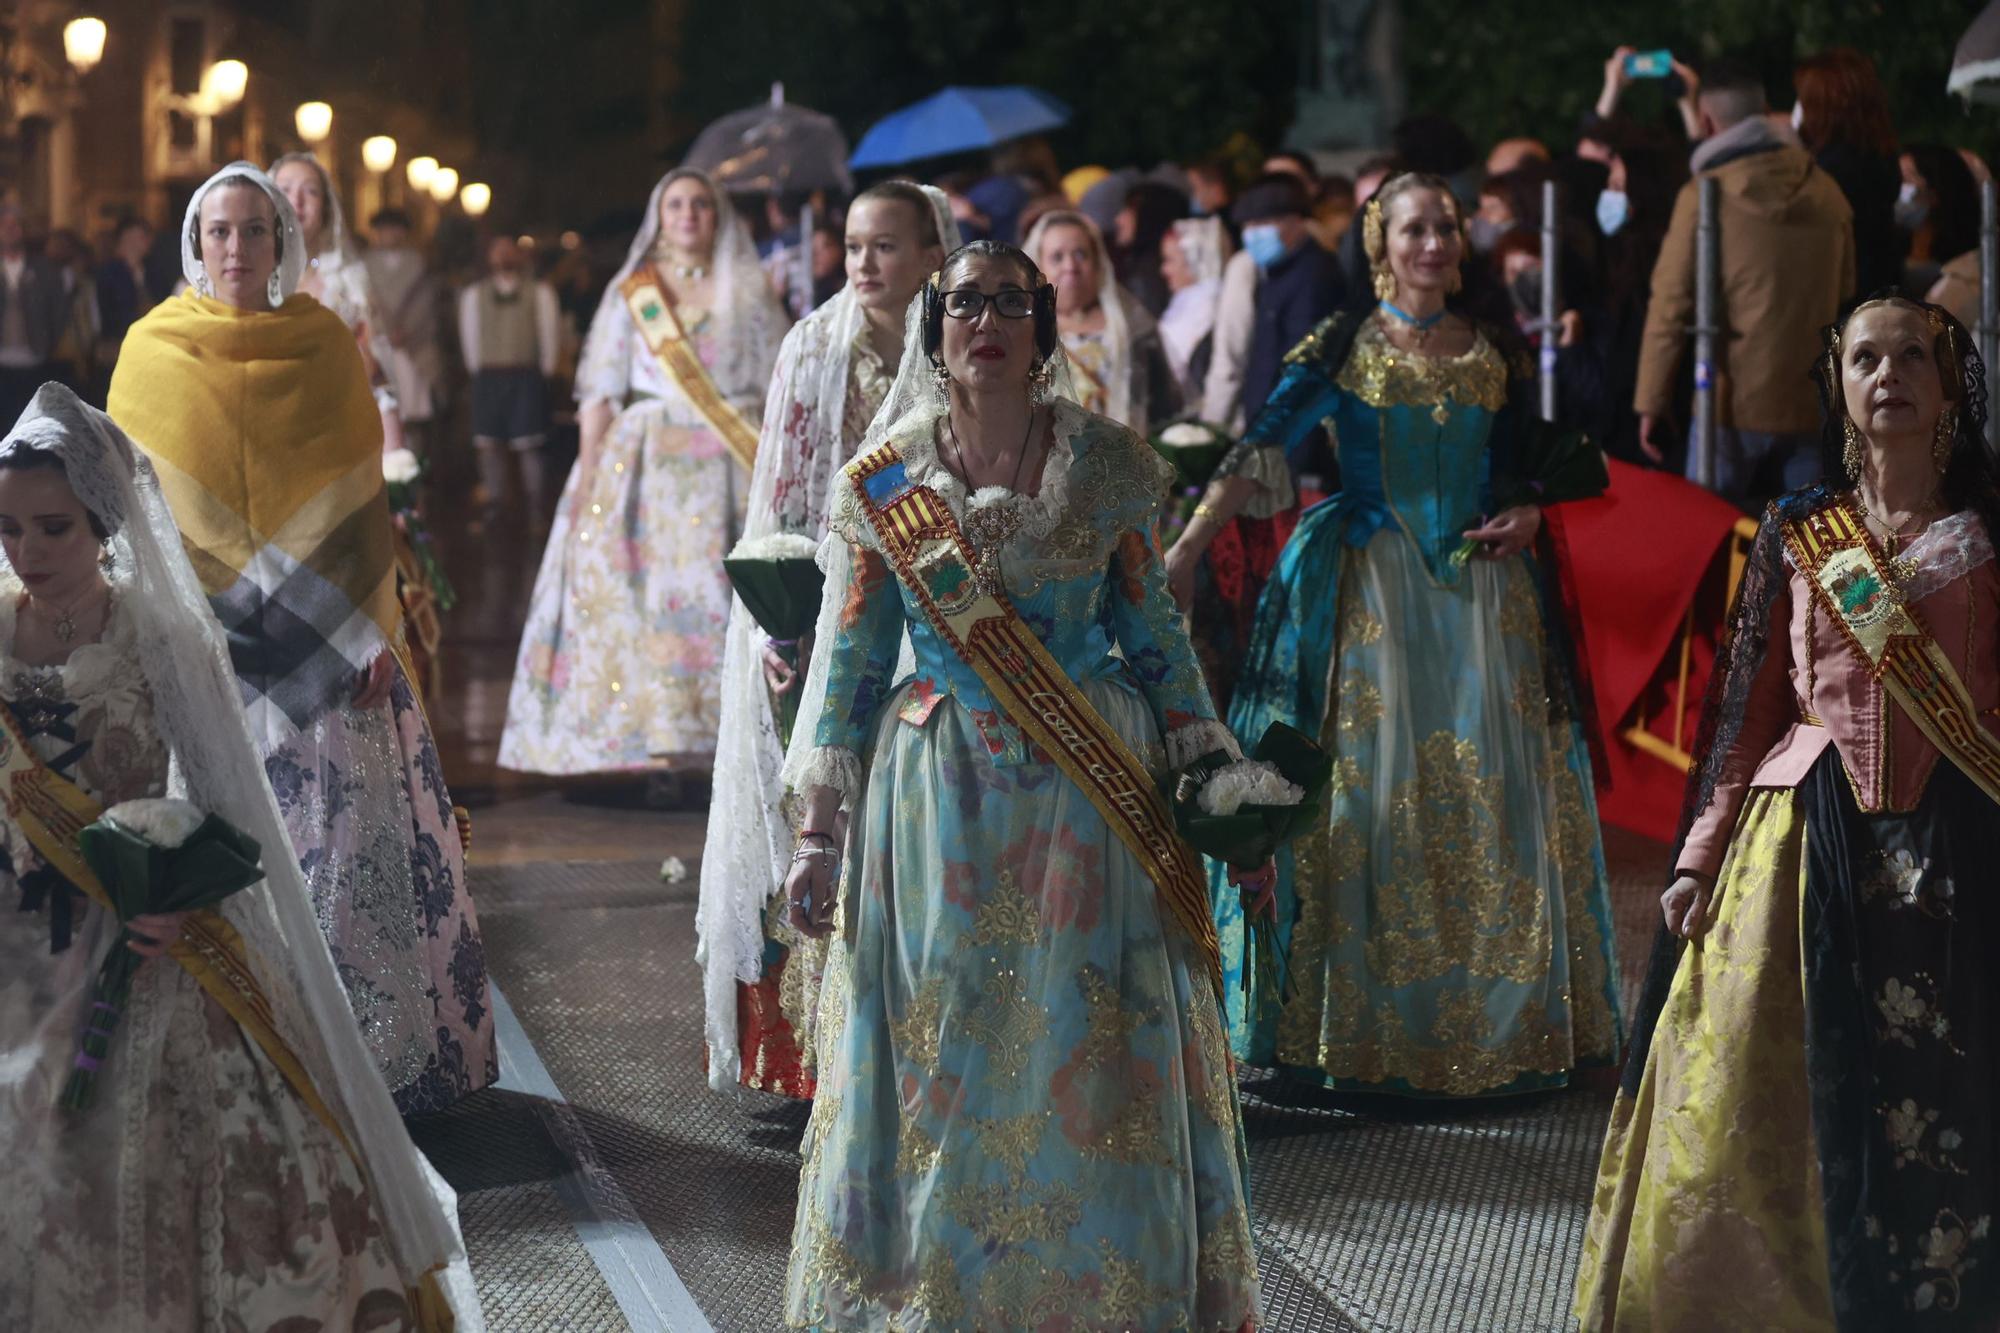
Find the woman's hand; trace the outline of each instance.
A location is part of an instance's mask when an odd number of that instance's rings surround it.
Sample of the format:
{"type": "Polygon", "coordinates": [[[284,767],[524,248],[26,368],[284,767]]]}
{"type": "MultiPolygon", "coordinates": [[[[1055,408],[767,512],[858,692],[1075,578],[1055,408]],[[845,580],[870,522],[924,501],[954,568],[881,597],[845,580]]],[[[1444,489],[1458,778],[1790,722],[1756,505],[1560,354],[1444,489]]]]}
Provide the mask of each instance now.
{"type": "Polygon", "coordinates": [[[1190,533],[1185,530],[1163,557],[1169,589],[1177,606],[1184,612],[1191,608],[1195,588],[1196,574],[1205,544],[1190,540],[1190,533]]]}
{"type": "Polygon", "coordinates": [[[364,710],[379,708],[389,701],[394,679],[394,662],[392,654],[385,649],[379,653],[361,673],[353,701],[353,707],[364,710]]]}
{"type": "Polygon", "coordinates": [[[806,835],[801,838],[784,885],[787,902],[786,920],[803,934],[813,938],[824,938],[832,932],[838,849],[830,837],[823,835],[806,835]]]}
{"type": "Polygon", "coordinates": [[[1532,543],[1542,524],[1540,507],[1533,505],[1520,505],[1504,510],[1481,526],[1461,533],[1465,540],[1481,542],[1480,557],[1491,560],[1502,560],[1518,554],[1532,543]]]}
{"type": "Polygon", "coordinates": [[[764,679],[772,694],[781,696],[798,687],[804,674],[804,668],[810,660],[812,648],[812,636],[808,634],[797,641],[797,666],[787,663],[777,648],[767,641],[761,649],[761,662],[764,679]]]}
{"type": "Polygon", "coordinates": [[[143,958],[151,959],[164,955],[180,937],[186,913],[168,913],[164,914],[143,914],[134,917],[125,924],[133,937],[126,943],[131,950],[143,958]]]}
{"type": "Polygon", "coordinates": [[[1713,881],[1703,875],[1683,872],[1663,894],[1661,900],[1664,921],[1668,930],[1683,938],[1691,939],[1704,929],[1713,891],[1713,881]]]}
{"type": "Polygon", "coordinates": [[[1614,114],[1620,97],[1630,81],[1625,64],[1627,58],[1637,52],[1637,47],[1624,45],[1617,48],[1606,62],[1604,69],[1604,81],[1595,108],[1597,115],[1602,119],[1608,119],[1614,114]]]}
{"type": "Polygon", "coordinates": [[[1276,901],[1275,897],[1276,871],[1274,860],[1268,858],[1263,865],[1253,870],[1242,870],[1232,866],[1227,869],[1227,882],[1243,892],[1246,919],[1253,920],[1263,918],[1276,919],[1276,901]]]}

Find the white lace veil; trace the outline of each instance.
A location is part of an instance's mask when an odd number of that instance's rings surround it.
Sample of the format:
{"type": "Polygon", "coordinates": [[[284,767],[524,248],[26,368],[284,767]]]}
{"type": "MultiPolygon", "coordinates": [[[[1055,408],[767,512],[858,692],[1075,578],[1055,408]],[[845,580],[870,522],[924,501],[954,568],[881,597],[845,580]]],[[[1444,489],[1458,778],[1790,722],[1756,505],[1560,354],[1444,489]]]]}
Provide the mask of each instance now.
{"type": "Polygon", "coordinates": [[[763,270],[750,230],[736,212],[728,196],[705,172],[682,166],[667,173],[655,185],[626,258],[604,291],[579,360],[575,391],[578,402],[609,401],[622,404],[629,390],[629,358],[623,351],[634,331],[620,286],[640,265],[654,258],[660,232],[660,204],[667,188],[675,181],[689,177],[703,182],[714,198],[717,221],[711,261],[715,313],[724,317],[721,358],[710,371],[722,395],[733,400],[749,395],[762,399],[786,319],[763,270]]]}
{"type": "MultiPolygon", "coordinates": [[[[435,1269],[466,1333],[482,1326],[457,1227],[453,1193],[416,1151],[366,1047],[316,920],[307,888],[249,728],[222,634],[185,553],[150,463],[120,427],[60,385],[46,383],[0,446],[0,456],[21,449],[44,450],[57,456],[76,495],[107,529],[121,613],[131,618],[141,668],[152,693],[156,724],[172,758],[172,791],[205,811],[221,815],[256,840],[262,849],[266,881],[226,900],[222,911],[242,937],[279,1032],[297,1056],[354,1149],[398,1265],[410,1286],[435,1269]]],[[[10,571],[0,585],[20,594],[10,571]]]]}
{"type": "Polygon", "coordinates": [[[213,296],[215,291],[200,257],[199,214],[202,201],[212,190],[224,184],[245,183],[258,187],[272,200],[276,213],[278,264],[272,276],[269,295],[274,309],[297,290],[307,263],[304,240],[294,209],[267,173],[248,161],[237,161],[219,171],[196,190],[187,205],[181,236],[182,273],[191,288],[203,296],[213,296]]]}
{"type": "Polygon", "coordinates": [[[1057,226],[1075,226],[1086,232],[1095,251],[1099,280],[1097,297],[1104,317],[1103,341],[1108,354],[1105,377],[1106,401],[1103,414],[1143,435],[1147,432],[1149,405],[1141,394],[1135,403],[1134,387],[1144,367],[1135,367],[1135,341],[1154,327],[1152,315],[1118,283],[1107,244],[1097,223],[1082,212],[1062,209],[1041,215],[1021,246],[1038,266],[1043,264],[1042,246],[1050,229],[1057,226]]]}
{"type": "MultiPolygon", "coordinates": [[[[783,759],[760,665],[764,634],[739,601],[733,603],[721,679],[721,718],[711,814],[702,861],[697,927],[699,960],[703,968],[709,1081],[718,1091],[734,1085],[740,1074],[735,982],[756,983],[764,969],[763,909],[788,869],[792,835],[779,810],[783,759]]],[[[787,531],[822,538],[837,473],[861,443],[844,437],[852,343],[861,331],[862,309],[850,284],[793,328],[784,340],[767,402],[744,528],[745,540],[787,531]]],[[[962,244],[946,195],[933,187],[922,186],[945,255],[962,244]]]]}
{"type": "MultiPolygon", "coordinates": [[[[915,430],[927,430],[948,409],[931,362],[922,345],[922,299],[913,301],[906,317],[903,353],[895,381],[865,434],[868,441],[880,441],[915,430]]],[[[815,785],[835,785],[850,793],[859,790],[862,773],[858,757],[832,756],[815,744],[816,724],[826,705],[829,653],[816,651],[802,692],[797,721],[781,775],[786,790],[802,792],[815,785]]],[[[817,561],[825,575],[825,592],[815,630],[815,644],[824,645],[834,642],[851,572],[850,545],[836,533],[828,533],[822,540],[817,561]]],[[[1075,402],[1075,390],[1067,356],[1059,342],[1049,358],[1047,400],[1075,402]]],[[[912,669],[907,643],[898,672],[899,680],[912,669]]],[[[949,270],[956,255],[947,255],[945,270],[949,270]]]]}

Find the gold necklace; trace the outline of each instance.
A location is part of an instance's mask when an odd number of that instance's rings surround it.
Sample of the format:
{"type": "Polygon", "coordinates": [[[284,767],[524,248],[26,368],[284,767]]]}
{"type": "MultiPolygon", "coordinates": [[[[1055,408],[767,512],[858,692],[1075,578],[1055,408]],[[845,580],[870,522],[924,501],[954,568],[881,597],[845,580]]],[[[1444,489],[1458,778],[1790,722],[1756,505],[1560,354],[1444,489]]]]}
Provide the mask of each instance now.
{"type": "MultiPolygon", "coordinates": [[[[51,630],[58,642],[67,645],[75,638],[76,632],[75,616],[91,598],[92,594],[87,594],[68,609],[60,609],[59,613],[51,623],[51,630]]],[[[42,600],[29,592],[28,597],[29,608],[46,619],[48,614],[42,600]]],[[[110,601],[110,590],[106,587],[104,602],[107,609],[110,601]]]]}

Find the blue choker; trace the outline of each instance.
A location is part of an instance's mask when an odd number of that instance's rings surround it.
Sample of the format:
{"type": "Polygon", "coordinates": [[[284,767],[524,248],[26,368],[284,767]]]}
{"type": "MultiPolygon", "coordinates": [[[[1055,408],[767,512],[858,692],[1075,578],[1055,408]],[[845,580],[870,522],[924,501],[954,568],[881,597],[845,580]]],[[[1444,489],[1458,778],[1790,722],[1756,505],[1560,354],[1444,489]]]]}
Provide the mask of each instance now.
{"type": "Polygon", "coordinates": [[[1427,317],[1420,319],[1409,314],[1388,301],[1381,301],[1379,307],[1419,332],[1426,332],[1438,325],[1445,317],[1448,311],[1443,309],[1427,317]]]}

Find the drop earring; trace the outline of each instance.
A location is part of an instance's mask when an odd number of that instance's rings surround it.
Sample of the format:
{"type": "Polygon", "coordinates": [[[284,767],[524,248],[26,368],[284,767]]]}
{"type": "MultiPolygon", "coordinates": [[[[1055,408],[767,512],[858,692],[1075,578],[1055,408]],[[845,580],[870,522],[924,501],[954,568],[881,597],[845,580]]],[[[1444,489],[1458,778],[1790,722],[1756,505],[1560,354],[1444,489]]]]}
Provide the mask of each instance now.
{"type": "Polygon", "coordinates": [[[1863,464],[1863,447],[1861,435],[1851,418],[1843,418],[1844,441],[1842,455],[1843,465],[1850,482],[1858,482],[1861,476],[1863,464]]]}
{"type": "Polygon", "coordinates": [[[1941,473],[1947,468],[1954,444],[1957,421],[1956,409],[1948,406],[1941,414],[1936,428],[1933,446],[1933,462],[1935,470],[1941,473]]]}
{"type": "Polygon", "coordinates": [[[267,284],[267,292],[271,307],[275,309],[282,305],[284,298],[280,273],[274,270],[267,284]]]}
{"type": "Polygon", "coordinates": [[[949,405],[949,392],[952,378],[948,368],[944,362],[933,360],[932,365],[933,386],[937,400],[940,405],[949,405]]]}

